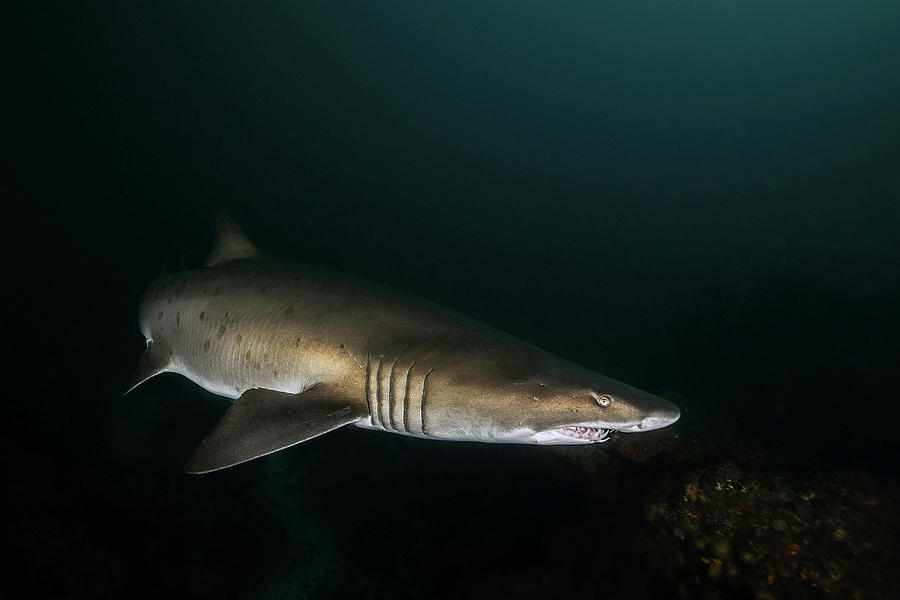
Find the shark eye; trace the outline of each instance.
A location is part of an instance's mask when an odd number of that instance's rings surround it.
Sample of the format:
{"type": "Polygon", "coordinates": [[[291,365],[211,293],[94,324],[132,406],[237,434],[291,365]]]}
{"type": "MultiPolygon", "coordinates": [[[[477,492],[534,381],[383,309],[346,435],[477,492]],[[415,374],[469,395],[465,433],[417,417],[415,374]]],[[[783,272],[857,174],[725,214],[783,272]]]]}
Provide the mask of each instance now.
{"type": "Polygon", "coordinates": [[[610,405],[612,401],[612,397],[606,393],[602,395],[595,395],[595,399],[598,404],[602,407],[606,407],[610,405]]]}

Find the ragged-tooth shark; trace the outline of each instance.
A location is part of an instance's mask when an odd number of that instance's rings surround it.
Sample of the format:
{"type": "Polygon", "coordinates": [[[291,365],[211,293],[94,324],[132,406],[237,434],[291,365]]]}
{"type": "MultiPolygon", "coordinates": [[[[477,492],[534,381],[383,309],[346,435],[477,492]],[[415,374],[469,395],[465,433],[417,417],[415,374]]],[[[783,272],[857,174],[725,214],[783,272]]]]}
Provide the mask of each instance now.
{"type": "Polygon", "coordinates": [[[214,394],[236,399],[209,436],[201,443],[184,468],[189,473],[208,473],[275,452],[348,424],[426,439],[534,444],[587,444],[607,441],[610,432],[644,432],[668,426],[680,418],[680,409],[669,401],[585,369],[456,312],[386,286],[325,269],[271,258],[258,249],[230,219],[220,214],[212,251],[203,268],[159,275],[139,300],[139,325],[147,344],[126,393],[151,377],[164,372],[179,373],[214,394]]]}

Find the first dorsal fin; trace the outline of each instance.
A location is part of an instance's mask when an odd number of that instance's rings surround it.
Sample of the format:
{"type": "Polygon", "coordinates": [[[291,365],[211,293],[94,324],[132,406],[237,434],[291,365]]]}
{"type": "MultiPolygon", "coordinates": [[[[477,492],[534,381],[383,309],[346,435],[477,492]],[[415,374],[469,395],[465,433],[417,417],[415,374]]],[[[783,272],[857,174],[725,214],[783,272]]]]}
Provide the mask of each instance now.
{"type": "Polygon", "coordinates": [[[217,219],[215,236],[210,254],[204,264],[208,267],[218,266],[235,260],[260,256],[261,252],[247,237],[239,227],[227,216],[223,214],[219,214],[217,219]]]}

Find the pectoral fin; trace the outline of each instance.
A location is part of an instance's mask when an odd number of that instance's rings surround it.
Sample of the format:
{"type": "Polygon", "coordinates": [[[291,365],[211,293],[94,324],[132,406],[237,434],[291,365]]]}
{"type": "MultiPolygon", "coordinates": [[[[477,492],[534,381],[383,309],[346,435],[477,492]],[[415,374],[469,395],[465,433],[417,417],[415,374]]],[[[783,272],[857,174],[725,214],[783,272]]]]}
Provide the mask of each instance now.
{"type": "Polygon", "coordinates": [[[236,465],[283,449],[318,436],[360,419],[362,415],[354,414],[351,403],[320,385],[299,394],[291,394],[263,389],[248,390],[238,398],[210,434],[197,448],[185,467],[186,472],[194,474],[206,473],[236,465]]]}

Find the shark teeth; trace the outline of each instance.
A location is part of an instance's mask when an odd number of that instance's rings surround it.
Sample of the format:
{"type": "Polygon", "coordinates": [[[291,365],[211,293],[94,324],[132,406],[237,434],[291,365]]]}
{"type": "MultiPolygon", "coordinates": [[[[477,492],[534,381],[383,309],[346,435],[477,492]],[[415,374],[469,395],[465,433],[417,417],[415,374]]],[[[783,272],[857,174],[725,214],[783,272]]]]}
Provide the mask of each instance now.
{"type": "Polygon", "coordinates": [[[611,429],[605,429],[590,427],[576,426],[562,427],[558,431],[566,436],[598,443],[607,442],[612,431],[611,429]]]}

